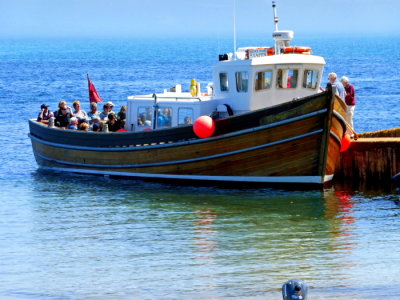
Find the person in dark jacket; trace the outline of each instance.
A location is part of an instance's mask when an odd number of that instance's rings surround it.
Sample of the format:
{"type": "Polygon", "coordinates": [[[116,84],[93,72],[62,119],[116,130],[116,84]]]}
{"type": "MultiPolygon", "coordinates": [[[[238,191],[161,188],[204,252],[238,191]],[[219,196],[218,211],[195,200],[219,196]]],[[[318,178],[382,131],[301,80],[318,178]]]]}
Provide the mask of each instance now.
{"type": "Polygon", "coordinates": [[[354,85],[350,84],[349,79],[348,77],[344,76],[340,79],[345,89],[345,93],[346,111],[346,119],[347,123],[351,125],[352,128],[354,128],[353,123],[353,117],[356,104],[356,98],[354,85]]]}
{"type": "Polygon", "coordinates": [[[55,125],[58,127],[66,127],[69,125],[69,121],[73,116],[73,115],[70,108],[66,105],[64,105],[60,107],[61,108],[57,111],[57,115],[55,119],[55,125]]]}

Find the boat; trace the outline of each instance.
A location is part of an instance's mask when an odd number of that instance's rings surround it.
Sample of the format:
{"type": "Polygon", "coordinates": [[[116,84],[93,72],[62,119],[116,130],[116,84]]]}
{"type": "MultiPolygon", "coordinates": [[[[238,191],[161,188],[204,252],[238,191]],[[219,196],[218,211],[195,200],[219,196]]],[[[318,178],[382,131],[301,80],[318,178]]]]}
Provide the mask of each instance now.
{"type": "Polygon", "coordinates": [[[335,167],[348,125],[345,120],[345,102],[337,95],[335,86],[330,85],[324,90],[320,88],[325,62],[324,58],[313,54],[310,47],[291,46],[293,31],[278,30],[278,20],[274,3],[273,5],[275,19],[274,46],[244,47],[237,49],[232,53],[220,54],[212,73],[213,80],[203,92],[199,83],[193,80],[189,91],[183,91],[179,84],[160,93],[145,95],[128,96],[127,103],[126,132],[91,132],[71,130],[55,127],[53,123],[45,124],[29,119],[30,137],[35,158],[40,168],[55,171],[161,180],[260,183],[309,184],[322,185],[332,180],[335,172],[335,167]]]}

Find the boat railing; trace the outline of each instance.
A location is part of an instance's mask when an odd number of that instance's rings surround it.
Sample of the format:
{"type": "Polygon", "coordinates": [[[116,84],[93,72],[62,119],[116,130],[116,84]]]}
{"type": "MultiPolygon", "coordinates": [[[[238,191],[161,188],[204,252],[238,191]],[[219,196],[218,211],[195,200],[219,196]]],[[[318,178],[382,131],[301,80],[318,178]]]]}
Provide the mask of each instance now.
{"type": "MultiPolygon", "coordinates": [[[[201,102],[202,101],[201,97],[196,97],[178,96],[163,96],[157,95],[157,100],[173,100],[177,101],[188,100],[192,100],[201,102]]],[[[145,100],[154,99],[154,97],[150,95],[148,96],[138,96],[128,97],[129,100],[145,100]]]]}

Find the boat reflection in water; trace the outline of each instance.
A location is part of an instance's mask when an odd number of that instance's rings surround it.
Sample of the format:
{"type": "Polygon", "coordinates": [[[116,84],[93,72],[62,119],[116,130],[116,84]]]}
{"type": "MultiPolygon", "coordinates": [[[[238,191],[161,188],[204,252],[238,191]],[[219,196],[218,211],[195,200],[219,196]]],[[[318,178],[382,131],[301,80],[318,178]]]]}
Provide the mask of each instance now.
{"type": "MultiPolygon", "coordinates": [[[[133,288],[135,297],[148,297],[159,298],[163,295],[168,295],[172,298],[220,298],[234,296],[243,299],[268,295],[271,299],[281,299],[281,284],[294,277],[308,283],[310,297],[334,296],[338,299],[352,299],[365,293],[384,294],[392,289],[387,286],[388,276],[393,277],[397,271],[390,262],[396,257],[396,250],[390,248],[389,240],[396,238],[394,202],[381,199],[363,198],[362,193],[351,193],[341,190],[292,191],[272,189],[225,189],[213,187],[199,187],[158,184],[132,180],[110,179],[87,175],[64,175],[62,183],[57,176],[38,172],[35,183],[30,219],[48,221],[36,223],[34,230],[36,243],[46,243],[49,252],[48,263],[78,270],[89,269],[92,260],[100,260],[107,269],[108,263],[103,256],[112,257],[110,268],[116,264],[129,267],[111,271],[109,275],[129,290],[133,288]],[[63,241],[70,236],[83,237],[68,243],[69,250],[77,254],[71,259],[54,255],[63,249],[63,241]],[[378,234],[382,225],[387,229],[384,235],[378,234]],[[379,243],[374,242],[378,235],[385,242],[379,243]],[[372,273],[373,266],[380,266],[372,273]],[[85,252],[79,251],[84,246],[85,252]]],[[[42,259],[31,253],[30,259],[42,259]]],[[[54,276],[61,281],[62,273],[54,276]]]]}

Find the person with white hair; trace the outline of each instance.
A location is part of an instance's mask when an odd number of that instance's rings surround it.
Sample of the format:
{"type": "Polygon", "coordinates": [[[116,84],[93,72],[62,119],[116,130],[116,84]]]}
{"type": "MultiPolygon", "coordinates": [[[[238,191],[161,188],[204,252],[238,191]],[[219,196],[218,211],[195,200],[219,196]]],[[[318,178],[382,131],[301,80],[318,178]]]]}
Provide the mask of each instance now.
{"type": "Polygon", "coordinates": [[[346,121],[350,124],[352,128],[354,128],[353,123],[353,118],[356,102],[355,90],[354,85],[350,84],[349,79],[348,77],[344,76],[340,79],[344,87],[346,95],[345,94],[346,110],[346,121]]]}
{"type": "Polygon", "coordinates": [[[328,74],[328,79],[331,84],[336,86],[336,88],[338,96],[342,98],[343,99],[345,99],[345,92],[344,87],[337,79],[337,74],[333,72],[332,72],[328,74]]]}
{"type": "Polygon", "coordinates": [[[69,120],[69,126],[68,124],[67,129],[79,130],[78,129],[78,119],[75,117],[71,117],[69,120]]]}

